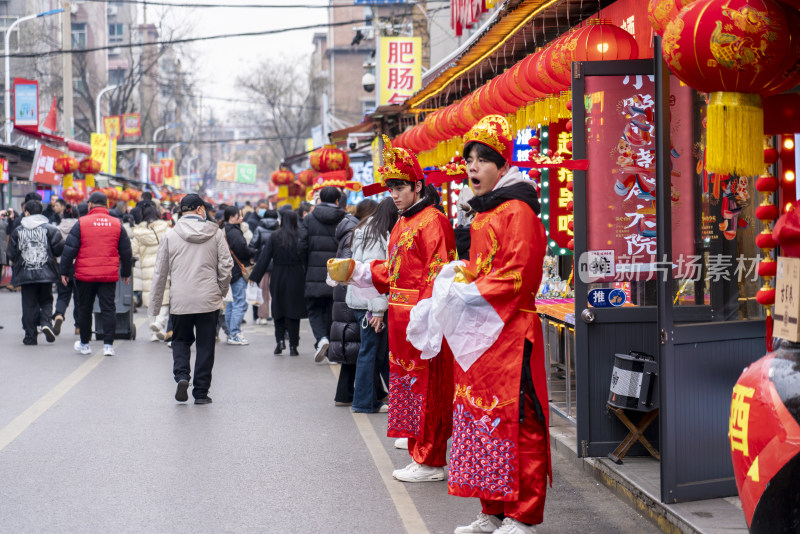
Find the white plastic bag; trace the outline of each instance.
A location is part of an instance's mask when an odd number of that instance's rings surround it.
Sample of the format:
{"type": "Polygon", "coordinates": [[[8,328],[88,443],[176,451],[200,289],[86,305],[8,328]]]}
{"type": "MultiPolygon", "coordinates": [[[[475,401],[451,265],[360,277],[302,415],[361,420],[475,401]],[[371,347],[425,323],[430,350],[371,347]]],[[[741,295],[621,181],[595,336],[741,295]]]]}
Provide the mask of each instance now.
{"type": "Polygon", "coordinates": [[[224,302],[227,303],[232,303],[233,301],[232,291],[231,291],[230,287],[229,287],[228,291],[224,298],[224,302]]]}
{"type": "Polygon", "coordinates": [[[255,306],[259,306],[264,303],[263,295],[262,291],[259,285],[254,282],[250,281],[247,286],[246,293],[246,302],[251,305],[255,306]]]}

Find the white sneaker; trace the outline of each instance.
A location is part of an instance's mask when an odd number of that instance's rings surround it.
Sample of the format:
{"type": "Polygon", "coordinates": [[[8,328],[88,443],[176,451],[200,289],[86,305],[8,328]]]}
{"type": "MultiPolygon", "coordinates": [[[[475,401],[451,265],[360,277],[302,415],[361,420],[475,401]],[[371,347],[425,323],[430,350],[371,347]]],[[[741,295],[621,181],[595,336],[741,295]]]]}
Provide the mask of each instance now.
{"type": "Polygon", "coordinates": [[[330,343],[327,337],[323,337],[317,344],[316,349],[314,361],[318,363],[322,362],[325,358],[327,354],[328,348],[330,343]]]}
{"type": "Polygon", "coordinates": [[[158,336],[154,331],[153,333],[151,333],[150,341],[153,342],[157,342],[161,341],[158,336]]]}
{"type": "Polygon", "coordinates": [[[494,534],[536,534],[536,529],[534,525],[528,525],[507,516],[503,521],[500,527],[494,531],[494,534]]]}
{"type": "Polygon", "coordinates": [[[394,470],[392,474],[393,477],[396,478],[396,475],[403,471],[405,471],[409,469],[413,466],[414,466],[416,462],[412,460],[412,462],[406,466],[402,468],[394,470]]]}
{"type": "Polygon", "coordinates": [[[227,342],[227,344],[232,345],[249,345],[249,342],[240,334],[235,335],[237,336],[232,337],[228,337],[227,342]]]}
{"type": "Polygon", "coordinates": [[[103,355],[106,356],[113,356],[116,354],[115,353],[113,345],[105,344],[104,343],[103,350],[103,355]]]}
{"type": "Polygon", "coordinates": [[[264,318],[258,318],[256,322],[257,325],[267,325],[270,323],[264,318]]]}
{"type": "Polygon", "coordinates": [[[470,525],[457,527],[454,531],[454,534],[473,534],[494,533],[501,525],[500,519],[495,516],[482,513],[479,513],[476,520],[472,523],[470,525]]]}
{"type": "Polygon", "coordinates": [[[157,340],[164,340],[166,336],[166,332],[163,326],[157,321],[157,320],[150,324],[150,329],[152,333],[156,336],[157,340]]]}
{"type": "Polygon", "coordinates": [[[419,482],[440,481],[444,480],[444,469],[441,467],[433,467],[413,462],[413,464],[393,475],[398,480],[412,483],[419,482]]]}
{"type": "Polygon", "coordinates": [[[79,353],[84,355],[88,355],[92,353],[92,352],[91,348],[89,344],[82,344],[80,340],[77,340],[74,344],[74,350],[79,353]]]}
{"type": "Polygon", "coordinates": [[[408,450],[408,438],[399,438],[395,440],[394,445],[395,448],[400,449],[408,450]]]}

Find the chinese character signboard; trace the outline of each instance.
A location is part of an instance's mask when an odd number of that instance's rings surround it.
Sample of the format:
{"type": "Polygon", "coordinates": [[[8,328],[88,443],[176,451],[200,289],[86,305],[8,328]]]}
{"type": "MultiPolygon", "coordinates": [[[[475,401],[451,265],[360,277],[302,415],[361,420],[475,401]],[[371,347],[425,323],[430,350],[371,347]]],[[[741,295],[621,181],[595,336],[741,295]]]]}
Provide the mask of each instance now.
{"type": "Polygon", "coordinates": [[[141,135],[140,117],[139,113],[131,113],[122,115],[122,119],[123,137],[137,137],[141,135]]]}
{"type": "Polygon", "coordinates": [[[230,182],[235,182],[236,178],[236,164],[232,162],[220,161],[219,160],[217,168],[217,181],[230,182]]]}
{"type": "Polygon", "coordinates": [[[4,158],[0,158],[0,183],[9,183],[9,165],[8,160],[4,158]]]}
{"type": "Polygon", "coordinates": [[[800,258],[781,257],[778,258],[776,283],[775,310],[774,317],[775,321],[774,336],[794,342],[800,342],[800,258]]]}
{"type": "Polygon", "coordinates": [[[121,129],[121,117],[117,115],[118,116],[108,116],[103,118],[103,121],[105,133],[107,135],[112,139],[117,139],[120,137],[121,129]]]}
{"type": "MultiPolygon", "coordinates": [[[[587,219],[588,223],[587,252],[604,251],[614,264],[608,269],[618,277],[593,275],[592,282],[628,281],[652,279],[665,268],[658,263],[656,256],[656,196],[663,193],[655,189],[655,107],[653,78],[648,76],[595,76],[586,78],[586,156],[592,163],[586,174],[587,219]]],[[[665,193],[670,195],[672,210],[672,257],[689,256],[694,253],[694,200],[693,183],[695,164],[692,152],[693,119],[692,114],[693,91],[671,78],[671,175],[672,190],[665,193]]],[[[560,191],[550,199],[551,209],[557,208],[562,199],[560,191]]],[[[551,192],[563,177],[551,170],[551,192]]],[[[559,132],[550,144],[563,142],[559,132]]]]}
{"type": "Polygon", "coordinates": [[[239,183],[250,184],[255,184],[256,180],[256,176],[257,170],[256,165],[252,164],[236,164],[236,177],[235,181],[239,183]]]}
{"type": "Polygon", "coordinates": [[[380,64],[378,80],[379,88],[379,105],[401,104],[421,88],[421,37],[381,37],[380,42],[380,64]]]}
{"type": "MultiPolygon", "coordinates": [[[[549,243],[555,242],[555,252],[568,251],[568,242],[574,238],[574,232],[570,227],[573,217],[572,211],[568,209],[568,204],[573,201],[573,194],[566,185],[574,179],[572,170],[561,168],[553,168],[548,171],[549,219],[549,243]]],[[[560,120],[549,125],[548,136],[549,145],[553,152],[559,151],[563,154],[572,154],[567,148],[567,143],[572,141],[572,133],[566,130],[567,120],[560,120]]]]}
{"type": "Polygon", "coordinates": [[[40,144],[36,151],[31,169],[30,181],[38,184],[57,185],[61,184],[61,175],[54,171],[53,167],[54,161],[65,154],[46,145],[40,144]]]}
{"type": "Polygon", "coordinates": [[[17,126],[35,126],[38,130],[38,82],[33,80],[28,80],[20,78],[15,78],[13,83],[14,87],[14,124],[17,126]]]}
{"type": "Polygon", "coordinates": [[[91,135],[92,159],[101,163],[101,172],[112,174],[116,174],[116,149],[117,143],[116,139],[110,139],[108,135],[92,133],[91,135]]]}

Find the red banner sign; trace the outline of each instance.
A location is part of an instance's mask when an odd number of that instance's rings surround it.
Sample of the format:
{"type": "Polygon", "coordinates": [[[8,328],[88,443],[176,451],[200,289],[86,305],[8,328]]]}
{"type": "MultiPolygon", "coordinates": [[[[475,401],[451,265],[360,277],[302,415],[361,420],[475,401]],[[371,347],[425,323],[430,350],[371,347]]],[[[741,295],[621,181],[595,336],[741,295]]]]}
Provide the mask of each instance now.
{"type": "Polygon", "coordinates": [[[151,164],[150,169],[150,182],[157,185],[164,185],[164,167],[159,164],[151,164]]]}
{"type": "MultiPolygon", "coordinates": [[[[629,281],[651,279],[665,268],[656,256],[656,195],[662,193],[655,190],[655,121],[654,82],[649,76],[595,76],[586,78],[586,139],[587,157],[592,163],[587,170],[586,188],[588,232],[587,263],[605,266],[591,274],[591,282],[629,281]]],[[[672,190],[664,193],[671,196],[672,220],[673,259],[677,262],[694,254],[694,179],[695,163],[692,153],[693,90],[680,84],[673,76],[671,83],[671,140],[672,190]]]]}
{"type": "Polygon", "coordinates": [[[31,169],[30,181],[35,183],[51,185],[61,185],[61,175],[57,173],[53,170],[53,165],[56,159],[65,154],[44,144],[40,144],[36,151],[31,169]]]}
{"type": "Polygon", "coordinates": [[[122,119],[123,137],[137,137],[141,135],[140,114],[138,113],[131,113],[129,114],[123,114],[122,119]]]}
{"type": "MultiPolygon", "coordinates": [[[[549,192],[549,240],[555,242],[558,248],[566,249],[570,240],[574,238],[574,232],[569,227],[569,223],[573,221],[573,213],[568,209],[568,205],[573,199],[573,193],[567,187],[567,183],[573,181],[573,170],[562,168],[549,168],[548,188],[549,192]]],[[[567,143],[572,141],[572,133],[566,130],[566,119],[549,124],[548,135],[550,149],[554,152],[559,151],[566,156],[571,153],[567,148],[567,143]]]]}
{"type": "Polygon", "coordinates": [[[164,170],[164,178],[172,178],[175,174],[174,169],[175,171],[175,160],[171,158],[166,158],[159,160],[164,170]]]}

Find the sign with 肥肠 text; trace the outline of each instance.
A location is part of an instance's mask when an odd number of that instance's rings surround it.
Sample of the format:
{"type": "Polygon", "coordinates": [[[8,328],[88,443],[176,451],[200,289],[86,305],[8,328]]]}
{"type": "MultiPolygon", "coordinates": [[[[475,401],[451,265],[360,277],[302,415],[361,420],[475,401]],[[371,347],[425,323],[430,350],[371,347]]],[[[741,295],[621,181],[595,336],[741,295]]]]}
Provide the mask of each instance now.
{"type": "Polygon", "coordinates": [[[380,37],[380,46],[378,88],[379,105],[386,105],[401,104],[421,88],[421,69],[422,63],[421,52],[422,46],[420,37],[380,37]]]}

